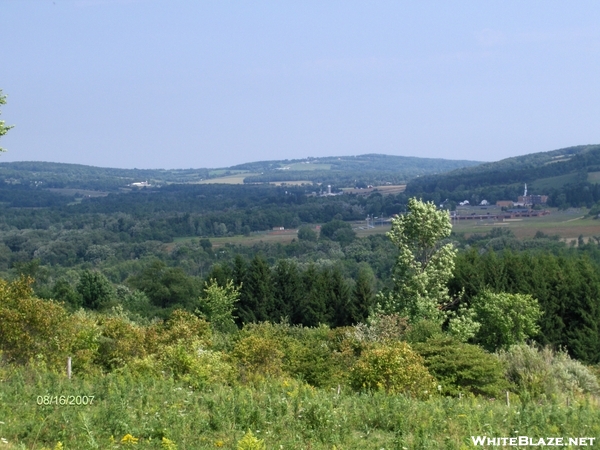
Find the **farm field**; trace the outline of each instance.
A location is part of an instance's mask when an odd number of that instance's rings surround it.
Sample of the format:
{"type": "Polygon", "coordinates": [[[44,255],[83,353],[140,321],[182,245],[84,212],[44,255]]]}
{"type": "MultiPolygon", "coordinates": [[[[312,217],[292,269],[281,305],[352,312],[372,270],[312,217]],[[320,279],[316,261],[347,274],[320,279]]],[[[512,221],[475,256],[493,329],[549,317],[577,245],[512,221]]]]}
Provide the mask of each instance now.
{"type": "Polygon", "coordinates": [[[240,173],[216,178],[206,179],[193,184],[243,184],[246,177],[254,175],[258,175],[255,173],[240,173]]]}
{"type": "MultiPolygon", "coordinates": [[[[585,217],[588,211],[584,208],[562,211],[552,210],[551,214],[540,217],[511,219],[503,222],[495,220],[472,221],[468,220],[453,221],[453,232],[464,233],[468,236],[474,234],[486,234],[493,228],[506,228],[511,230],[517,238],[533,238],[538,230],[549,235],[558,235],[567,242],[576,241],[581,234],[585,240],[594,236],[600,236],[600,221],[585,217]]],[[[227,244],[240,245],[254,245],[261,242],[287,244],[297,237],[297,229],[279,231],[271,231],[260,233],[253,233],[249,236],[217,237],[211,239],[213,246],[220,247],[227,244]]],[[[378,224],[373,228],[366,228],[364,222],[356,222],[351,224],[358,238],[376,234],[382,234],[391,230],[391,223],[378,224]]],[[[175,238],[175,242],[195,239],[191,237],[175,238]]],[[[494,210],[490,208],[488,212],[495,214],[494,210]]],[[[473,211],[477,211],[474,207],[473,211]]]]}
{"type": "MultiPolygon", "coordinates": [[[[491,228],[500,227],[509,229],[519,238],[533,238],[538,230],[550,235],[557,235],[566,240],[576,240],[581,234],[585,238],[600,235],[600,221],[586,217],[588,210],[584,208],[571,208],[565,211],[559,211],[553,208],[549,215],[539,217],[525,218],[506,221],[491,220],[462,220],[453,222],[453,231],[468,234],[488,233],[491,228]]],[[[486,213],[495,214],[497,210],[490,208],[484,211],[474,207],[470,209],[478,214],[486,213]]],[[[460,210],[463,214],[466,210],[460,210]]]]}
{"type": "Polygon", "coordinates": [[[351,194],[355,194],[361,196],[367,196],[375,192],[380,193],[383,195],[395,195],[404,192],[406,188],[405,184],[401,185],[391,185],[377,186],[370,188],[361,189],[347,188],[341,189],[346,193],[351,194]]]}

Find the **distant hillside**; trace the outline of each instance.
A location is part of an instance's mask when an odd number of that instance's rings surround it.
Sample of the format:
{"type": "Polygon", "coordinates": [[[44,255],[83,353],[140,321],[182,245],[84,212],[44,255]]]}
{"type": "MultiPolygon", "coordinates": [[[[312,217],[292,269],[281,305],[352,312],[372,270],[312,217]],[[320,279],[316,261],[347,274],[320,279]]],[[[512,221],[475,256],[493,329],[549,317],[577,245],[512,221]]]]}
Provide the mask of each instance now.
{"type": "Polygon", "coordinates": [[[191,169],[155,170],[103,168],[81,165],[44,162],[22,162],[0,163],[0,181],[12,185],[27,185],[46,188],[61,188],[115,191],[135,182],[147,181],[151,184],[184,183],[195,183],[238,173],[241,180],[247,183],[303,180],[320,183],[324,182],[335,184],[339,187],[352,186],[356,184],[403,183],[417,176],[448,171],[462,167],[472,166],[480,163],[473,161],[465,161],[395,156],[370,154],[358,156],[313,158],[298,160],[282,160],[257,162],[217,169],[191,169]]]}
{"type": "Polygon", "coordinates": [[[547,195],[551,197],[550,204],[556,206],[564,204],[573,206],[586,205],[599,201],[595,194],[596,184],[600,179],[600,145],[583,145],[546,152],[535,153],[471,167],[463,168],[442,174],[424,176],[412,180],[408,183],[406,191],[408,195],[428,194],[442,200],[446,198],[457,201],[463,199],[478,201],[484,198],[492,202],[505,199],[514,199],[523,191],[524,183],[528,183],[528,192],[532,194],[547,195]]]}
{"type": "Polygon", "coordinates": [[[245,179],[245,183],[260,182],[275,182],[301,180],[332,184],[342,187],[370,184],[378,185],[387,183],[396,184],[404,184],[409,180],[422,175],[446,172],[459,168],[472,166],[480,164],[480,162],[464,160],[453,160],[397,156],[378,154],[368,154],[356,156],[308,158],[296,160],[267,161],[244,164],[231,167],[232,170],[245,170],[259,174],[250,176],[245,179]]]}

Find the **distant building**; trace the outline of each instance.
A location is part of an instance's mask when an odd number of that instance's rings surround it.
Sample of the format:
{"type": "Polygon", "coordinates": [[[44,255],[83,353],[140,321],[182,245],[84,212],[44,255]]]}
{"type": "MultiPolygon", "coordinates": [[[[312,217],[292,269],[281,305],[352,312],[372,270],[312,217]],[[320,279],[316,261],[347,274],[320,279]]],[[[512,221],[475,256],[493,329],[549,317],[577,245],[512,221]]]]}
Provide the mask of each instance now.
{"type": "Polygon", "coordinates": [[[137,182],[131,183],[131,186],[136,187],[147,187],[152,186],[147,182],[149,181],[144,181],[142,182],[137,182]]]}
{"type": "Polygon", "coordinates": [[[503,201],[498,201],[496,202],[496,206],[501,207],[512,208],[514,205],[513,201],[505,200],[501,200],[503,201]]]}
{"type": "Polygon", "coordinates": [[[282,226],[280,227],[273,227],[272,230],[275,231],[283,231],[286,229],[282,226]]]}
{"type": "Polygon", "coordinates": [[[518,203],[520,203],[524,205],[529,205],[546,204],[548,200],[548,196],[546,195],[525,195],[523,196],[519,196],[518,199],[518,203]]]}

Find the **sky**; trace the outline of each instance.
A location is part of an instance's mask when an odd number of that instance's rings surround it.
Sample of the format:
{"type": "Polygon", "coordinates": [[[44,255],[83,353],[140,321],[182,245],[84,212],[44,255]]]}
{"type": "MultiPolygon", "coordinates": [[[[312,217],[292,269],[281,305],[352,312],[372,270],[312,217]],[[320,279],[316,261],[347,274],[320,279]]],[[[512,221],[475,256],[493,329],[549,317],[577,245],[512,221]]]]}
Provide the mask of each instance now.
{"type": "Polygon", "coordinates": [[[57,0],[0,0],[0,88],[8,99],[0,118],[14,127],[0,142],[8,151],[0,156],[0,161],[48,161],[123,168],[184,168],[223,167],[252,161],[377,153],[408,156],[489,161],[576,145],[600,143],[600,1],[438,1],[344,1],[57,0]]]}

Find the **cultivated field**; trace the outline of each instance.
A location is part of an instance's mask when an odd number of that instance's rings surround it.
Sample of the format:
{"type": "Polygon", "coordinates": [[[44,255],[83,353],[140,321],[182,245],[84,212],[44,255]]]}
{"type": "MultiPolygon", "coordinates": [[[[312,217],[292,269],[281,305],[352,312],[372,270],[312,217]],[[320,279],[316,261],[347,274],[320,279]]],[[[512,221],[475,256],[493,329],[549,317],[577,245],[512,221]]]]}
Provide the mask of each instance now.
{"type": "MultiPolygon", "coordinates": [[[[453,231],[468,234],[485,234],[495,227],[509,228],[518,238],[532,238],[538,230],[550,235],[557,235],[566,240],[576,240],[581,234],[586,238],[594,236],[600,236],[600,220],[596,220],[586,217],[588,210],[584,208],[571,208],[565,211],[559,211],[554,208],[550,208],[551,213],[545,216],[528,218],[522,218],[518,220],[499,221],[494,219],[482,220],[462,220],[453,222],[453,231]]],[[[465,214],[469,210],[481,214],[489,213],[496,214],[497,210],[493,208],[482,210],[477,207],[473,207],[468,210],[461,209],[461,214],[465,214]]]]}
{"type": "Polygon", "coordinates": [[[208,179],[197,182],[194,184],[243,184],[245,178],[249,176],[259,175],[255,173],[239,173],[236,174],[215,178],[208,179]]]}

